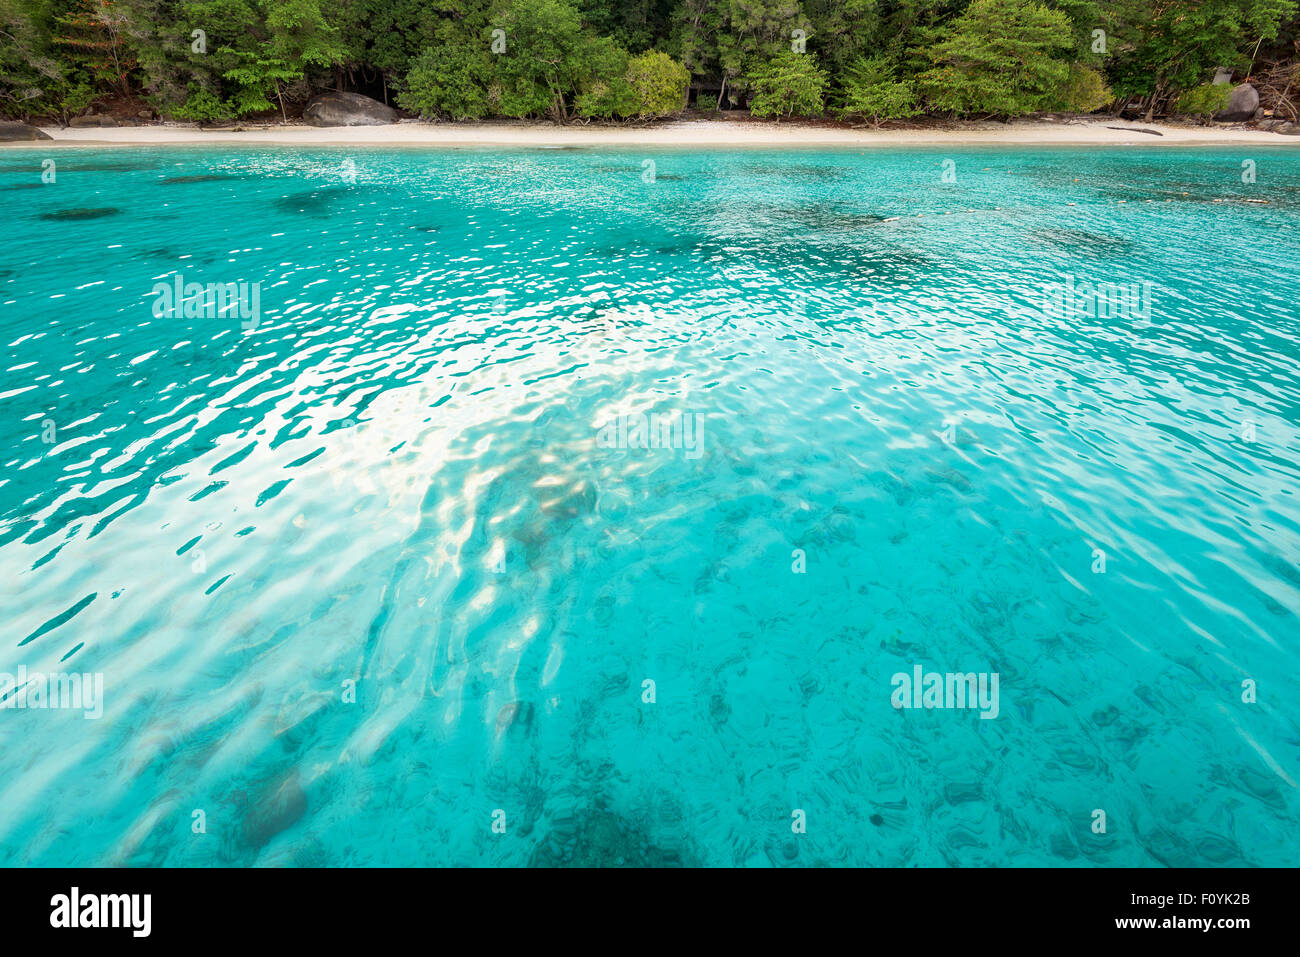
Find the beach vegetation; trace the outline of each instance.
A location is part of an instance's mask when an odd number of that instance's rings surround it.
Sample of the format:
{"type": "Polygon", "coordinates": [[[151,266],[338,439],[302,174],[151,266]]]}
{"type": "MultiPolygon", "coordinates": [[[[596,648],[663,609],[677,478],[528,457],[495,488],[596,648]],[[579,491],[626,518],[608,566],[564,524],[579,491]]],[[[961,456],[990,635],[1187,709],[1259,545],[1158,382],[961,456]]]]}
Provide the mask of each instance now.
{"type": "Polygon", "coordinates": [[[1196,117],[1208,121],[1213,114],[1226,108],[1233,88],[1227,84],[1206,83],[1183,92],[1174,104],[1174,113],[1196,117]]]}
{"type": "Polygon", "coordinates": [[[749,73],[749,84],[752,94],[750,114],[757,117],[820,116],[824,109],[824,99],[829,83],[829,77],[811,54],[788,51],[779,54],[749,73]]]}
{"type": "Polygon", "coordinates": [[[866,120],[878,127],[885,120],[900,119],[917,115],[920,111],[917,92],[913,84],[897,79],[895,70],[886,56],[861,59],[850,67],[845,77],[843,99],[838,112],[842,117],[866,120]]]}
{"type": "MultiPolygon", "coordinates": [[[[693,100],[701,110],[724,108],[761,119],[833,117],[876,125],[923,114],[969,119],[1014,117],[1044,111],[1210,116],[1210,79],[1224,69],[1240,81],[1290,76],[1297,60],[1298,0],[402,0],[0,0],[0,115],[67,122],[91,109],[133,119],[142,115],[208,123],[250,116],[295,119],[314,95],[332,90],[359,93],[428,119],[547,118],[558,122],[647,120],[676,114],[693,100]]],[[[1300,85],[1281,82],[1265,98],[1273,110],[1300,110],[1300,85]]]]}
{"type": "Polygon", "coordinates": [[[967,116],[1008,117],[1048,109],[1070,79],[1069,54],[1074,44],[1070,23],[1064,13],[1030,0],[974,0],[925,53],[932,66],[917,78],[922,93],[932,111],[967,116]]]}

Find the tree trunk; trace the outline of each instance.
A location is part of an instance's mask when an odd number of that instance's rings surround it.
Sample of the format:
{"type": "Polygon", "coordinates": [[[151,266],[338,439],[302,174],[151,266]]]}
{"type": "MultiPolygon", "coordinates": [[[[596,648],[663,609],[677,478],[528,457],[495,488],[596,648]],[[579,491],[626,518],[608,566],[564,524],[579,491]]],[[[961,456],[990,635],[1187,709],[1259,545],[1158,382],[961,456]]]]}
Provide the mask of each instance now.
{"type": "Polygon", "coordinates": [[[1152,122],[1157,102],[1160,100],[1164,93],[1165,83],[1162,81],[1157,83],[1154,91],[1151,96],[1144,122],[1152,122]]]}

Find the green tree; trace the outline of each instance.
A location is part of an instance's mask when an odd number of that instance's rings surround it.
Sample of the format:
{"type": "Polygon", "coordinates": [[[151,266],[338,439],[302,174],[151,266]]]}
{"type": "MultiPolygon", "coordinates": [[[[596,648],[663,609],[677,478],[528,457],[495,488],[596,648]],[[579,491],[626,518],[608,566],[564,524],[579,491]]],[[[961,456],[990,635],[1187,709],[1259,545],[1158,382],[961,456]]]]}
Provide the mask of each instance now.
{"type": "Polygon", "coordinates": [[[579,0],[578,9],[583,22],[598,35],[609,36],[621,47],[635,53],[643,52],[669,36],[676,0],[579,0]]]}
{"type": "Polygon", "coordinates": [[[802,0],[801,8],[809,23],[807,48],[816,55],[833,79],[844,80],[856,64],[877,52],[882,45],[882,12],[889,2],[880,0],[802,0]]]}
{"type": "Polygon", "coordinates": [[[226,72],[225,77],[237,85],[233,98],[236,112],[240,115],[272,109],[271,96],[278,104],[283,118],[287,119],[285,96],[288,85],[302,81],[308,68],[328,68],[340,61],[345,53],[337,29],[327,22],[318,0],[266,0],[265,17],[266,39],[251,49],[232,49],[240,63],[226,72]]]}
{"type": "Polygon", "coordinates": [[[851,67],[845,79],[843,101],[839,112],[842,117],[858,117],[868,120],[878,127],[882,121],[913,116],[920,112],[917,103],[917,93],[911,83],[897,80],[887,56],[860,60],[851,67]]]}
{"type": "Polygon", "coordinates": [[[575,113],[586,118],[621,119],[637,114],[639,99],[627,78],[629,59],[627,52],[610,37],[598,38],[589,38],[582,48],[585,76],[582,89],[575,99],[575,113]]]}
{"type": "Polygon", "coordinates": [[[667,115],[695,89],[699,103],[749,104],[756,116],[813,115],[830,104],[838,115],[876,123],[923,109],[965,116],[1011,116],[1042,109],[1084,111],[1140,97],[1149,118],[1165,108],[1203,114],[1200,89],[1218,66],[1248,73],[1255,62],[1283,66],[1296,60],[1297,0],[330,0],[9,0],[0,0],[0,113],[16,116],[72,116],[99,98],[144,97],[164,115],[207,121],[274,109],[287,118],[290,106],[325,88],[361,90],[429,117],[468,119],[497,116],[610,119],[667,115]],[[504,30],[505,49],[491,50],[493,30],[504,30]],[[190,48],[194,30],[205,31],[205,49],[190,48]]]}
{"type": "Polygon", "coordinates": [[[751,74],[750,81],[754,94],[750,108],[751,114],[758,117],[781,116],[814,116],[823,113],[824,97],[828,84],[828,76],[817,64],[812,55],[787,52],[778,55],[751,74]]]}
{"type": "Polygon", "coordinates": [[[685,106],[690,75],[686,67],[665,53],[650,51],[630,59],[625,77],[636,97],[636,115],[644,118],[665,116],[681,111],[685,106]]]}
{"type": "Polygon", "coordinates": [[[1139,96],[1148,100],[1147,118],[1181,91],[1189,90],[1209,80],[1214,69],[1219,66],[1244,67],[1250,63],[1249,51],[1263,41],[1276,38],[1281,18],[1296,11],[1296,0],[1153,0],[1144,5],[1132,49],[1120,53],[1111,71],[1115,87],[1123,97],[1139,96]]]}
{"type": "Polygon", "coordinates": [[[1198,117],[1203,123],[1208,123],[1214,113],[1222,110],[1227,106],[1232,88],[1226,84],[1205,83],[1185,91],[1179,96],[1174,105],[1174,112],[1181,115],[1198,117]]]}
{"type": "Polygon", "coordinates": [[[53,42],[69,50],[72,62],[85,70],[96,84],[130,96],[130,77],[138,62],[127,38],[128,15],[121,5],[110,0],[80,0],[74,9],[56,19],[58,29],[53,42]]]}
{"type": "Polygon", "coordinates": [[[932,109],[962,115],[987,115],[1009,117],[1047,108],[1059,95],[1069,79],[1069,55],[1074,45],[1070,22],[1065,15],[1030,0],[974,0],[927,55],[934,66],[919,76],[920,89],[932,109]]]}
{"type": "Polygon", "coordinates": [[[499,112],[507,116],[524,117],[548,115],[559,122],[569,118],[568,98],[578,90],[590,69],[586,40],[577,9],[567,0],[512,0],[499,17],[494,19],[495,28],[504,30],[506,49],[504,53],[493,55],[494,72],[499,91],[499,112]]]}
{"type": "Polygon", "coordinates": [[[1058,93],[1054,107],[1063,111],[1082,113],[1090,113],[1098,110],[1112,101],[1113,97],[1100,72],[1081,63],[1074,63],[1070,65],[1066,81],[1058,93]]]}
{"type": "Polygon", "coordinates": [[[807,38],[812,37],[811,24],[801,11],[797,0],[683,0],[676,17],[678,26],[673,42],[680,49],[683,62],[695,75],[719,82],[722,98],[734,100],[749,90],[751,77],[774,57],[783,52],[793,52],[794,30],[802,30],[807,38]]]}
{"type": "MultiPolygon", "coordinates": [[[[476,48],[489,14],[489,0],[336,0],[329,10],[330,22],[337,27],[344,44],[344,53],[336,67],[335,84],[341,88],[358,79],[372,79],[377,75],[385,90],[402,87],[402,80],[425,54],[453,44],[470,43],[476,48]]],[[[454,62],[454,56],[444,62],[454,62]]]]}
{"type": "Polygon", "coordinates": [[[483,43],[464,42],[439,45],[422,53],[412,66],[405,79],[404,88],[397,96],[398,104],[403,108],[427,118],[448,117],[455,120],[478,119],[490,114],[492,110],[488,89],[492,74],[487,45],[483,43]]]}
{"type": "Polygon", "coordinates": [[[54,14],[50,0],[0,0],[0,112],[10,116],[55,116],[73,86],[68,59],[53,44],[54,14]]]}
{"type": "Polygon", "coordinates": [[[237,50],[251,53],[265,36],[264,18],[250,0],[186,0],[167,7],[156,0],[124,0],[137,7],[137,22],[150,26],[137,45],[148,96],[160,113],[179,119],[210,121],[232,118],[237,112],[231,97],[237,85],[226,79],[227,72],[243,65],[237,50]],[[194,49],[197,40],[192,33],[202,30],[202,51],[194,49]]]}

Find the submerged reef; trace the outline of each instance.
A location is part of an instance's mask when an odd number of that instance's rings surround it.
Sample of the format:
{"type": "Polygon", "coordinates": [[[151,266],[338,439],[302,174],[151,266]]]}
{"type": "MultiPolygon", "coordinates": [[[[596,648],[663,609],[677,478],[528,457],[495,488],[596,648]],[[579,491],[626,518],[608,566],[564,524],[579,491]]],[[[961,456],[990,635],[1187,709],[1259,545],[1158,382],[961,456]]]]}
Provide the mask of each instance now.
{"type": "Polygon", "coordinates": [[[256,851],[264,847],[278,834],[293,826],[307,811],[307,801],[296,768],[286,773],[263,782],[252,795],[242,792],[236,795],[236,803],[240,805],[239,844],[244,849],[256,851]]]}
{"type": "Polygon", "coordinates": [[[621,816],[602,804],[553,822],[551,829],[532,851],[529,860],[530,867],[695,867],[695,856],[684,849],[661,847],[640,822],[621,816]]]}

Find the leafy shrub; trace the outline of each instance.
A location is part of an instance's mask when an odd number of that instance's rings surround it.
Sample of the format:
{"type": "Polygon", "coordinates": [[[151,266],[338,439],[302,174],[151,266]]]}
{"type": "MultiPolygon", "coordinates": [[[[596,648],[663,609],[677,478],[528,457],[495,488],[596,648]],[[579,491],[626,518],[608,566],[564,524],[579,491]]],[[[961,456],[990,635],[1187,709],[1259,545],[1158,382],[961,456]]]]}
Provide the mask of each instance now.
{"type": "Polygon", "coordinates": [[[666,54],[654,51],[649,51],[631,59],[625,76],[638,99],[636,115],[643,117],[660,117],[680,112],[685,106],[690,74],[686,67],[666,54]]]}
{"type": "Polygon", "coordinates": [[[754,95],[750,105],[750,114],[757,117],[802,115],[807,116],[821,115],[824,108],[824,97],[828,82],[827,74],[818,67],[813,55],[783,52],[752,72],[749,78],[754,95]]]}
{"type": "Polygon", "coordinates": [[[1188,89],[1180,95],[1174,105],[1174,112],[1182,115],[1197,116],[1207,120],[1215,113],[1227,107],[1232,87],[1227,84],[1216,84],[1208,83],[1188,89]]]}
{"type": "Polygon", "coordinates": [[[592,118],[626,118],[637,113],[639,98],[627,78],[629,58],[627,53],[613,39],[592,37],[586,39],[580,50],[580,54],[584,76],[582,92],[575,98],[575,110],[580,116],[592,118]]]}
{"type": "Polygon", "coordinates": [[[492,111],[487,86],[490,66],[481,44],[455,43],[424,51],[414,62],[396,99],[399,106],[426,118],[446,116],[456,120],[483,118],[492,111]]]}
{"type": "Polygon", "coordinates": [[[191,83],[189,90],[189,94],[184,102],[171,110],[171,116],[177,119],[200,122],[209,122],[230,119],[233,115],[234,111],[230,104],[224,102],[209,90],[199,88],[191,83]]]}
{"type": "Polygon", "coordinates": [[[842,117],[863,117],[878,127],[882,121],[913,116],[920,112],[916,104],[917,94],[911,84],[896,80],[893,70],[887,58],[883,56],[857,60],[846,75],[843,103],[839,111],[842,117]]]}
{"type": "Polygon", "coordinates": [[[1099,72],[1082,64],[1076,63],[1070,66],[1067,79],[1059,95],[1058,108],[1064,111],[1082,113],[1091,113],[1107,105],[1114,97],[1099,72]]]}
{"type": "Polygon", "coordinates": [[[72,116],[80,115],[98,99],[98,93],[90,84],[77,82],[63,88],[57,95],[57,110],[59,114],[65,121],[72,116]]]}

